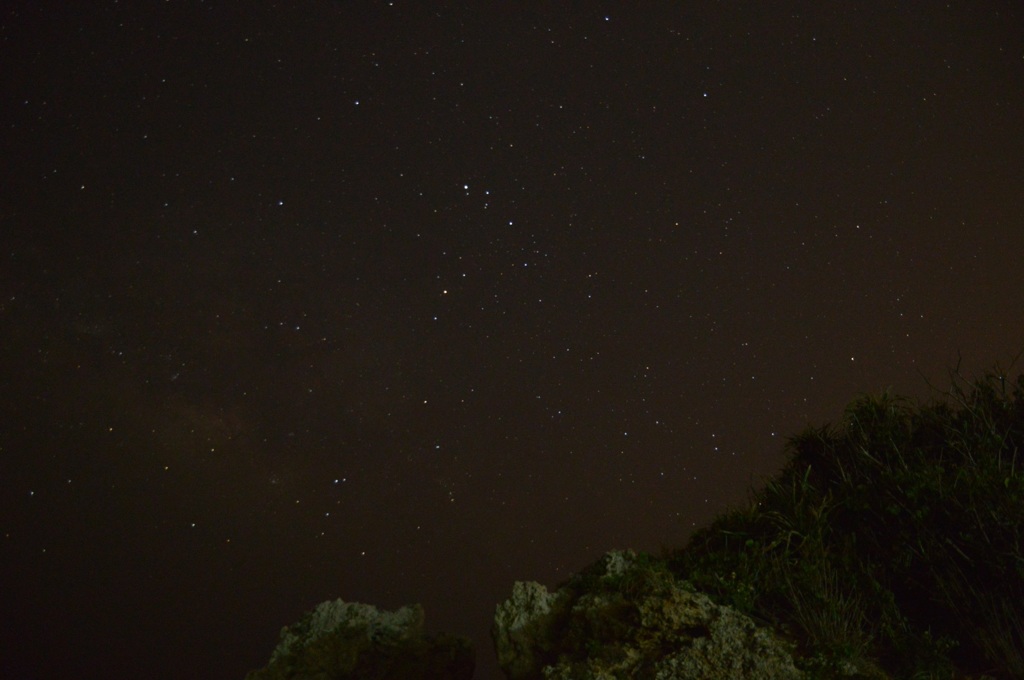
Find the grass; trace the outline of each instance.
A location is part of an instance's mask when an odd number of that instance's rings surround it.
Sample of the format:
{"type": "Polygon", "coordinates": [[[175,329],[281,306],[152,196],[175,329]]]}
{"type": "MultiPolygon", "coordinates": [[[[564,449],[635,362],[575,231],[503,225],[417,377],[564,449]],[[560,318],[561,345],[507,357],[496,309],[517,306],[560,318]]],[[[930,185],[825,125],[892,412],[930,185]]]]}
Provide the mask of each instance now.
{"type": "Polygon", "coordinates": [[[852,401],[838,424],[808,429],[787,441],[788,463],[779,475],[751,496],[748,506],[726,513],[693,537],[687,546],[665,555],[671,570],[721,602],[774,625],[798,641],[810,676],[829,677],[858,669],[862,677],[925,678],[977,677],[1024,678],[1024,375],[1011,382],[997,370],[972,383],[953,373],[952,385],[942,400],[920,406],[888,392],[852,401]]]}

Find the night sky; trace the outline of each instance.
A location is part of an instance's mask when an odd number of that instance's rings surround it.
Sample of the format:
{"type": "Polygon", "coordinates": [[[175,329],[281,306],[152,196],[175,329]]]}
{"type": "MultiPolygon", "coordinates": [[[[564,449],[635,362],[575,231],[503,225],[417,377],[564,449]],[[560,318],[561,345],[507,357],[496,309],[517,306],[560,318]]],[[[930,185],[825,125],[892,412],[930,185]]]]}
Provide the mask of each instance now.
{"type": "Polygon", "coordinates": [[[554,585],[612,548],[677,546],[782,464],[786,436],[836,419],[853,396],[886,388],[926,399],[961,354],[966,375],[1014,360],[1024,343],[1024,7],[1010,2],[766,3],[527,3],[325,2],[4,2],[0,27],[0,677],[238,678],[267,662],[280,628],[322,600],[339,598],[391,608],[420,601],[431,628],[471,636],[478,645],[478,678],[494,673],[488,622],[516,578],[554,585]]]}

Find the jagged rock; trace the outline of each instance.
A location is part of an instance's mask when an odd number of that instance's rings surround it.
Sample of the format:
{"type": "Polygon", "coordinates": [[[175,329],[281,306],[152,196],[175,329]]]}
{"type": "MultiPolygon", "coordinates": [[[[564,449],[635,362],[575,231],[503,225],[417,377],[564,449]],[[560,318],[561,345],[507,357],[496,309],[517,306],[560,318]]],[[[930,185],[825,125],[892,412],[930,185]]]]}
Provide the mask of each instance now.
{"type": "Polygon", "coordinates": [[[322,603],[293,625],[282,629],[279,642],[265,668],[249,673],[246,680],[328,680],[380,678],[410,678],[468,680],[472,678],[475,660],[471,643],[466,639],[448,635],[427,636],[424,631],[424,612],[420,605],[407,606],[393,612],[381,611],[371,605],[345,602],[339,599],[322,603]]]}
{"type": "Polygon", "coordinates": [[[658,560],[629,551],[613,551],[552,593],[537,583],[516,583],[512,598],[497,607],[493,634],[500,666],[510,680],[579,680],[646,677],[658,680],[795,680],[803,675],[794,665],[791,652],[767,629],[757,626],[751,619],[729,607],[719,605],[675,579],[658,560]]]}
{"type": "Polygon", "coordinates": [[[535,582],[514,582],[511,598],[497,606],[492,634],[494,638],[499,665],[510,678],[528,677],[531,671],[541,665],[544,652],[548,651],[542,643],[551,636],[551,631],[563,610],[567,598],[547,591],[543,585],[535,582]]]}

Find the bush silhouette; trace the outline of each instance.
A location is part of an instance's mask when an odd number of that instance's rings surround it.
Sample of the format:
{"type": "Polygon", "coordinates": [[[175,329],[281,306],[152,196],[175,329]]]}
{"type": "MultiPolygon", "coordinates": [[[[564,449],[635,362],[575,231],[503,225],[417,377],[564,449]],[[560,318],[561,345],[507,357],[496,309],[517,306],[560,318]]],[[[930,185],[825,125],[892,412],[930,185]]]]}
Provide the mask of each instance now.
{"type": "Polygon", "coordinates": [[[685,548],[665,555],[673,571],[722,602],[774,624],[797,640],[806,658],[805,669],[827,675],[839,669],[874,668],[896,677],[949,677],[952,671],[1009,678],[1024,677],[1024,410],[1024,375],[1011,383],[997,371],[969,384],[956,374],[944,400],[921,406],[887,392],[854,400],[838,424],[809,429],[787,440],[788,462],[780,474],[752,495],[749,506],[730,512],[694,536],[685,548]]]}

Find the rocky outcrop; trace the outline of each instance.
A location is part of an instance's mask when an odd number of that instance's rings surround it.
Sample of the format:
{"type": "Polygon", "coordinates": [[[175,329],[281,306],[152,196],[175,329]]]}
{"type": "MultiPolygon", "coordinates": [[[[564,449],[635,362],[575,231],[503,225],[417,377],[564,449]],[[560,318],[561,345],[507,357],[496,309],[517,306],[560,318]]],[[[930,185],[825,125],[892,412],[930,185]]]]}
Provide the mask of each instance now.
{"type": "Polygon", "coordinates": [[[326,680],[384,678],[467,680],[472,679],[475,662],[472,646],[468,640],[448,635],[428,636],[424,630],[424,612],[420,605],[407,606],[393,612],[381,611],[370,605],[345,602],[339,599],[322,603],[295,624],[282,629],[279,642],[265,668],[249,673],[246,680],[326,680]]]}
{"type": "Polygon", "coordinates": [[[676,580],[658,560],[629,551],[613,551],[552,593],[538,583],[515,583],[511,598],[497,607],[492,633],[500,666],[510,680],[577,680],[643,677],[659,680],[793,680],[802,677],[787,646],[766,629],[730,607],[721,606],[676,580]]]}
{"type": "Polygon", "coordinates": [[[493,631],[499,666],[509,678],[526,678],[540,668],[552,651],[548,644],[552,631],[557,629],[560,622],[565,619],[568,600],[568,592],[549,593],[543,585],[535,582],[514,582],[511,598],[497,606],[493,631]]]}

